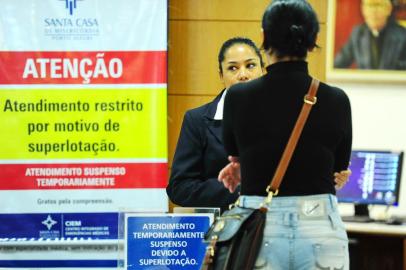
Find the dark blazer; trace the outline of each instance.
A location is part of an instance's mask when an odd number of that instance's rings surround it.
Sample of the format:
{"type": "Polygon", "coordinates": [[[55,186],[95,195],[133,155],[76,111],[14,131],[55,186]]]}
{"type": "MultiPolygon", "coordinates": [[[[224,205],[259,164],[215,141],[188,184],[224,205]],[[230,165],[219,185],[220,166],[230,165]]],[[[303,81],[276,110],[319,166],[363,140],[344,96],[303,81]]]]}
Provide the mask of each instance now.
{"type": "Polygon", "coordinates": [[[213,119],[220,99],[223,92],[223,90],[213,101],[202,106],[188,111],[185,114],[173,161],[171,173],[168,185],[166,189],[169,198],[177,205],[188,207],[218,207],[224,210],[238,198],[238,190],[232,194],[217,180],[218,172],[228,164],[227,156],[222,141],[222,121],[213,119]]]}
{"type": "MultiPolygon", "coordinates": [[[[311,78],[308,73],[307,63],[303,61],[292,61],[290,62],[278,62],[267,67],[267,74],[257,79],[230,87],[226,96],[224,105],[223,136],[225,149],[230,155],[239,156],[241,165],[241,195],[266,195],[265,190],[273,175],[301,109],[303,105],[303,99],[311,82],[311,78]]],[[[335,194],[334,173],[348,168],[351,151],[352,135],[351,112],[349,99],[343,90],[321,83],[317,95],[317,103],[313,106],[279,190],[279,196],[295,196],[321,194],[335,194]]]]}
{"type": "MultiPolygon", "coordinates": [[[[378,69],[389,70],[406,70],[406,29],[395,22],[391,20],[381,33],[378,41],[381,52],[380,52],[378,69]]],[[[334,62],[334,68],[349,68],[354,62],[358,69],[373,69],[371,50],[371,45],[373,37],[365,23],[354,28],[348,41],[336,56],[334,62]]]]}

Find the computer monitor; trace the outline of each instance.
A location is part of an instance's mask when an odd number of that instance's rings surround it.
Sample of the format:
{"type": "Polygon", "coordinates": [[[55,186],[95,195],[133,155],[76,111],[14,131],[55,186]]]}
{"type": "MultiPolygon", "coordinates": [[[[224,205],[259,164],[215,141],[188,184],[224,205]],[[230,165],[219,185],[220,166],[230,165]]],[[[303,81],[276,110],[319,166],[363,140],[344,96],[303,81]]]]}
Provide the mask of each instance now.
{"type": "Polygon", "coordinates": [[[400,184],[403,159],[403,151],[385,151],[363,150],[353,150],[351,156],[350,168],[352,172],[348,182],[341,190],[337,191],[337,197],[339,202],[354,203],[356,216],[369,216],[368,207],[369,204],[387,205],[398,205],[400,184]]]}

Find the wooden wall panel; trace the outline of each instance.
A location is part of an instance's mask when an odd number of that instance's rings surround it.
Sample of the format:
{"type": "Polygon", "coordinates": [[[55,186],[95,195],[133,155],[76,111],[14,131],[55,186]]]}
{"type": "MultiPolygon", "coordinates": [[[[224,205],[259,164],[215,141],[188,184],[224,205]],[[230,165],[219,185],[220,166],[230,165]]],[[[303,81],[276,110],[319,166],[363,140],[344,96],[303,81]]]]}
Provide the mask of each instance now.
{"type": "Polygon", "coordinates": [[[168,149],[169,165],[171,168],[172,161],[178,138],[183,119],[184,114],[187,110],[201,106],[203,104],[207,103],[215,98],[215,96],[198,96],[170,95],[168,98],[168,149]]]}
{"type": "MultiPolygon", "coordinates": [[[[271,1],[257,0],[242,1],[236,0],[169,0],[169,10],[172,20],[222,20],[245,21],[253,20],[257,21],[261,20],[265,9],[271,1]]],[[[327,10],[327,0],[310,0],[309,2],[316,11],[320,11],[327,10]]],[[[319,19],[322,23],[326,21],[326,12],[318,12],[319,19]]]]}
{"type": "MultiPolygon", "coordinates": [[[[245,22],[237,25],[231,22],[174,21],[170,23],[170,33],[173,38],[169,44],[169,75],[168,79],[169,87],[169,94],[196,95],[215,95],[223,87],[219,79],[218,68],[217,53],[223,41],[242,32],[246,34],[245,36],[250,38],[260,45],[260,31],[256,22],[245,22]]],[[[322,23],[318,41],[320,48],[309,54],[309,63],[311,74],[322,80],[325,80],[325,71],[324,62],[326,58],[326,25],[322,23]]]]}
{"type": "Polygon", "coordinates": [[[217,55],[220,48],[223,42],[228,39],[235,36],[244,36],[253,39],[258,45],[261,39],[260,22],[239,22],[238,24],[234,22],[204,21],[171,21],[169,30],[170,36],[169,44],[168,73],[169,94],[198,95],[206,94],[215,95],[223,87],[219,79],[217,55]]]}
{"type": "Polygon", "coordinates": [[[328,0],[309,0],[308,2],[311,4],[313,8],[316,12],[320,23],[325,23],[327,19],[327,8],[328,0]]]}
{"type": "Polygon", "coordinates": [[[205,20],[221,20],[244,21],[255,20],[259,21],[262,17],[262,15],[269,2],[266,0],[217,0],[169,0],[169,11],[172,19],[205,20]]]}
{"type": "Polygon", "coordinates": [[[320,80],[325,81],[326,75],[326,49],[326,27],[325,23],[320,25],[320,30],[319,37],[317,43],[320,48],[316,48],[314,51],[309,53],[308,56],[309,70],[310,74],[320,80]]]}

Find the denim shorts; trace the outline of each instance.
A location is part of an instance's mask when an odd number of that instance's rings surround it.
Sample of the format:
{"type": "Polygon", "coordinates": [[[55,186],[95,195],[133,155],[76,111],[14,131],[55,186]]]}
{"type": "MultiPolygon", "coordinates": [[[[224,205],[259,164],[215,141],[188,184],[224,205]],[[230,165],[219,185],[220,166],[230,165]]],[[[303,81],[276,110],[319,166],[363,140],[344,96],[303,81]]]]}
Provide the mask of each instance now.
{"type": "MultiPolygon", "coordinates": [[[[338,212],[337,201],[335,196],[330,194],[320,194],[322,195],[300,196],[274,197],[268,207],[267,218],[262,246],[257,260],[255,269],[290,270],[307,270],[311,269],[328,270],[349,270],[348,240],[347,235],[342,221],[338,212]]],[[[258,208],[264,197],[256,196],[240,196],[239,205],[243,207],[254,208],[258,208]]]]}

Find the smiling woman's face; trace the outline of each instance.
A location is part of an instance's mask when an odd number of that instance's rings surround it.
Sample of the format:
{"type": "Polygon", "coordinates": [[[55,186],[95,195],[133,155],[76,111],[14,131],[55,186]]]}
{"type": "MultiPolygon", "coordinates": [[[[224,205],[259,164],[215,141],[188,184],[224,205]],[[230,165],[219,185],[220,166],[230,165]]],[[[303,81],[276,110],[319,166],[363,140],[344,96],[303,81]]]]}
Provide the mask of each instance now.
{"type": "Polygon", "coordinates": [[[236,83],[248,81],[260,77],[262,74],[262,68],[260,63],[260,59],[256,53],[253,48],[245,44],[235,44],[228,49],[225,53],[224,61],[221,63],[222,71],[221,78],[224,84],[225,88],[228,88],[236,83]]]}

